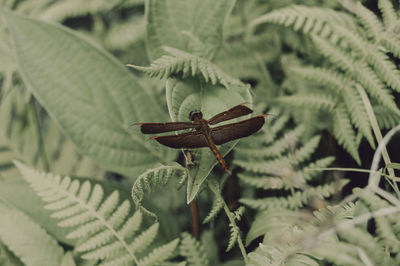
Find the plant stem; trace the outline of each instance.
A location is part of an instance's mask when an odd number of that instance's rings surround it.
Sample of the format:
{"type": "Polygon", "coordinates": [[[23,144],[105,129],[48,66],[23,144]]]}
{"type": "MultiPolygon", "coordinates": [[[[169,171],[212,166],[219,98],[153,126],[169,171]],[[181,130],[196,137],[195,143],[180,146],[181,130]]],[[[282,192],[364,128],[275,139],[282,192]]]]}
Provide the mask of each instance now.
{"type": "MultiPolygon", "coordinates": [[[[366,93],[362,87],[358,84],[356,86],[358,91],[361,96],[371,123],[372,128],[378,143],[379,148],[379,144],[383,143],[382,150],[382,155],[386,166],[387,165],[391,163],[391,161],[387,151],[386,147],[383,142],[383,138],[380,130],[369,99],[366,93]]],[[[388,170],[390,178],[393,179],[395,175],[393,169],[389,168],[388,170]]],[[[377,186],[379,182],[373,185],[377,186]]]]}
{"type": "Polygon", "coordinates": [[[235,230],[238,230],[239,234],[236,241],[237,241],[238,245],[243,257],[246,264],[248,263],[248,259],[246,251],[240,235],[240,230],[238,226],[236,225],[235,218],[234,218],[232,213],[229,209],[225,201],[221,195],[219,190],[217,186],[211,182],[207,182],[209,187],[215,195],[217,199],[223,202],[224,208],[224,210],[232,226],[235,227],[235,230]]]}
{"type": "Polygon", "coordinates": [[[200,240],[200,236],[199,221],[198,209],[198,205],[196,200],[193,200],[190,204],[190,205],[192,220],[193,234],[196,239],[196,240],[200,240]]]}
{"type": "MultiPolygon", "coordinates": [[[[198,205],[196,200],[193,200],[190,204],[190,206],[192,221],[193,234],[196,239],[196,240],[200,240],[200,235],[199,218],[198,205]]],[[[193,162],[193,157],[190,151],[186,150],[183,150],[183,152],[185,160],[185,167],[188,169],[195,164],[193,162]]]]}

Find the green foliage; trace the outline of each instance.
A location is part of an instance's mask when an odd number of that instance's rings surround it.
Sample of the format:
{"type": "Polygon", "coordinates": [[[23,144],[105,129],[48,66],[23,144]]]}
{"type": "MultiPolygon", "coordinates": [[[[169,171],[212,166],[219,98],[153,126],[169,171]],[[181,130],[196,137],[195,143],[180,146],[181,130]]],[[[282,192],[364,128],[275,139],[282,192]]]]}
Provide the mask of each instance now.
{"type": "MultiPolygon", "coordinates": [[[[189,121],[188,114],[193,110],[201,110],[204,118],[208,119],[216,114],[226,110],[235,105],[245,102],[251,102],[251,96],[248,87],[230,85],[231,89],[227,90],[223,87],[205,83],[196,78],[188,78],[183,80],[175,79],[168,79],[166,85],[166,95],[168,108],[172,121],[189,121]]],[[[189,175],[187,189],[187,203],[191,202],[197,195],[203,183],[213,168],[218,163],[215,159],[214,155],[210,149],[198,149],[190,151],[197,164],[193,166],[189,167],[189,175]]],[[[233,141],[218,147],[221,154],[224,156],[236,145],[238,141],[233,141]]]]}
{"type": "Polygon", "coordinates": [[[59,220],[58,225],[62,227],[71,227],[68,238],[80,238],[79,244],[75,246],[75,251],[79,253],[82,258],[90,260],[101,260],[102,265],[124,265],[134,262],[139,265],[150,265],[163,262],[171,256],[179,240],[176,239],[165,245],[152,250],[148,255],[139,259],[138,254],[146,250],[156,236],[159,225],[157,222],[145,230],[139,231],[142,221],[142,213],[138,211],[131,215],[131,205],[129,200],[119,201],[119,194],[116,190],[104,199],[104,189],[99,184],[93,185],[88,181],[82,184],[77,180],[66,177],[38,172],[20,163],[16,163],[24,178],[47,204],[45,208],[53,211],[52,217],[59,220]]]}
{"type": "Polygon", "coordinates": [[[0,211],[2,214],[2,218],[0,221],[0,238],[4,244],[11,251],[26,265],[59,265],[63,254],[63,250],[59,245],[56,240],[49,235],[35,222],[22,212],[12,207],[8,207],[2,203],[0,203],[0,211]],[[19,237],[15,237],[15,235],[19,235],[19,237]]]}
{"type": "Polygon", "coordinates": [[[241,86],[245,85],[241,81],[233,78],[225,73],[215,65],[206,59],[185,52],[171,47],[164,47],[164,50],[172,55],[164,55],[152,63],[150,67],[144,67],[129,65],[127,66],[146,72],[150,77],[167,78],[175,74],[182,73],[183,78],[190,75],[192,76],[196,76],[201,74],[205,81],[206,82],[210,82],[214,85],[218,82],[225,86],[229,90],[229,84],[232,84],[241,86]]]}
{"type": "Polygon", "coordinates": [[[209,265],[209,262],[203,246],[200,242],[196,241],[191,235],[187,233],[183,233],[182,235],[182,239],[181,243],[179,247],[180,253],[182,256],[186,257],[186,261],[188,262],[188,265],[201,266],[205,266],[209,265]]]}
{"type": "Polygon", "coordinates": [[[56,124],[46,115],[41,116],[41,110],[37,103],[32,98],[26,99],[27,93],[20,93],[18,87],[14,87],[4,100],[0,106],[0,138],[0,175],[6,180],[12,179],[19,175],[12,162],[13,159],[22,160],[42,170],[50,169],[54,172],[60,174],[64,174],[68,173],[83,176],[104,176],[104,170],[99,168],[92,160],[79,153],[71,141],[62,134],[56,124]],[[14,113],[14,117],[9,115],[14,113]]]}
{"type": "Polygon", "coordinates": [[[128,132],[128,128],[131,123],[140,119],[154,121],[157,117],[162,117],[162,113],[154,101],[128,72],[106,53],[97,49],[70,32],[59,27],[5,12],[5,17],[8,23],[15,46],[20,66],[20,70],[25,82],[38,100],[59,125],[64,133],[70,138],[82,153],[92,158],[104,167],[127,175],[135,176],[157,161],[166,161],[174,154],[169,151],[152,152],[151,148],[143,144],[143,137],[133,136],[128,132]],[[151,113],[144,109],[145,105],[135,104],[139,102],[155,106],[151,113]],[[25,42],[25,38],[30,38],[29,44],[25,42]],[[131,89],[135,89],[135,94],[130,93],[131,89]],[[60,42],[69,44],[63,47],[60,42]],[[41,65],[40,69],[36,67],[37,63],[41,65]],[[70,115],[64,114],[67,109],[70,115]],[[96,64],[96,71],[92,68],[96,64]],[[107,72],[107,78],[103,77],[107,72]]]}
{"type": "Polygon", "coordinates": [[[148,5],[147,20],[148,24],[147,29],[147,38],[148,52],[152,61],[161,57],[164,53],[162,47],[167,46],[172,47],[189,52],[192,52],[198,48],[198,39],[202,42],[204,46],[210,55],[218,49],[222,42],[222,27],[225,19],[231,10],[235,1],[231,0],[221,0],[216,3],[212,0],[192,0],[189,2],[183,2],[180,0],[149,0],[148,5]]]}
{"type": "Polygon", "coordinates": [[[204,224],[208,223],[215,218],[218,214],[223,208],[224,206],[224,202],[219,199],[215,199],[213,202],[213,205],[211,209],[206,217],[205,219],[204,217],[203,224],[204,224]]]}
{"type": "MultiPolygon", "coordinates": [[[[319,261],[324,260],[337,265],[372,265],[376,264],[393,265],[397,265],[396,259],[391,259],[388,253],[385,253],[382,247],[379,243],[379,237],[375,237],[370,234],[356,225],[356,219],[352,220],[357,207],[355,204],[349,204],[342,207],[337,206],[321,209],[313,213],[313,218],[302,217],[294,212],[269,211],[265,211],[263,215],[258,217],[254,224],[257,228],[252,229],[259,234],[265,234],[264,243],[254,252],[249,254],[250,261],[250,265],[319,265],[319,261]],[[272,246],[269,244],[272,239],[274,244],[279,240],[279,245],[272,246]],[[264,223],[259,220],[263,219],[264,223]]],[[[370,216],[358,221],[359,222],[368,220],[370,216]]]]}
{"type": "MultiPolygon", "coordinates": [[[[150,193],[155,190],[156,190],[157,186],[165,186],[168,182],[170,178],[174,176],[181,175],[181,178],[184,182],[187,178],[188,173],[186,168],[184,168],[176,163],[168,165],[161,165],[155,168],[146,171],[138,177],[132,187],[131,195],[135,203],[137,208],[141,206],[141,202],[143,198],[146,191],[150,193]]],[[[145,209],[146,208],[141,208],[142,210],[149,214],[152,213],[145,209]]]]}
{"type": "MultiPolygon", "coordinates": [[[[373,149],[375,145],[372,135],[371,125],[360,97],[355,86],[360,85],[365,89],[374,102],[374,108],[380,108],[381,112],[391,116],[395,115],[395,122],[388,125],[388,120],[381,124],[390,127],[394,126],[398,121],[400,114],[392,93],[400,90],[400,80],[395,65],[390,60],[389,52],[395,56],[399,55],[397,48],[398,41],[394,32],[395,27],[386,20],[382,23],[378,17],[360,3],[354,4],[349,3],[347,8],[355,14],[354,18],[345,13],[317,7],[293,6],[274,11],[253,20],[252,25],[254,27],[262,23],[273,23],[290,27],[305,34],[311,38],[319,52],[327,59],[330,64],[316,67],[312,67],[301,65],[287,68],[288,72],[299,76],[304,79],[309,80],[312,88],[302,91],[298,87],[293,95],[281,97],[279,101],[291,107],[298,112],[299,108],[313,108],[319,111],[328,112],[333,119],[333,135],[337,140],[352,156],[360,164],[358,153],[359,141],[355,141],[358,134],[366,138],[373,149]]],[[[394,10],[387,1],[381,1],[379,8],[384,15],[390,13],[391,17],[390,21],[394,21],[394,10]]]]}
{"type": "MultiPolygon", "coordinates": [[[[396,173],[399,167],[389,156],[390,147],[376,148],[382,141],[397,146],[382,135],[381,130],[391,129],[400,123],[398,100],[400,78],[396,60],[400,58],[399,23],[398,13],[389,0],[377,0],[377,10],[370,10],[357,1],[280,0],[265,1],[205,0],[107,0],[85,1],[70,0],[50,1],[4,0],[0,8],[0,202],[0,265],[340,265],[400,265],[399,194],[396,173]],[[188,114],[193,110],[201,110],[205,119],[244,102],[257,114],[270,113],[262,130],[253,136],[218,146],[234,175],[226,177],[209,148],[187,150],[182,154],[170,149],[156,149],[131,124],[138,122],[189,121],[188,114]],[[346,159],[338,145],[342,146],[355,160],[345,164],[366,164],[375,151],[368,186],[348,192],[358,184],[360,177],[351,175],[350,171],[368,172],[368,169],[344,169],[342,164],[346,159]],[[205,217],[200,228],[201,243],[185,232],[195,225],[199,217],[205,217]],[[16,160],[25,162],[17,163],[27,184],[12,164],[16,160]],[[380,152],[384,160],[384,169],[377,169],[380,152]],[[175,190],[187,181],[187,192],[175,190]],[[128,63],[134,68],[131,73],[122,65],[128,63]],[[190,214],[187,205],[194,200],[190,214]],[[333,163],[337,169],[327,169],[333,163]],[[110,179],[96,182],[91,179],[110,179]]],[[[244,117],[226,122],[236,122],[249,117],[244,117]]]]}
{"type": "Polygon", "coordinates": [[[285,125],[280,119],[286,120],[284,115],[276,120],[272,135],[270,131],[266,131],[249,141],[243,140],[236,150],[239,154],[233,162],[242,168],[246,171],[238,175],[241,180],[249,186],[253,186],[259,189],[281,191],[289,195],[283,197],[249,198],[243,198],[239,201],[250,207],[262,210],[272,208],[296,209],[310,203],[315,200],[319,200],[328,197],[337,192],[348,182],[345,179],[338,182],[334,180],[322,183],[312,186],[306,182],[317,181],[316,179],[322,171],[309,171],[313,168],[322,168],[326,167],[332,163],[335,158],[329,157],[324,158],[311,162],[307,162],[318,146],[320,138],[316,135],[301,146],[294,150],[294,147],[298,146],[298,139],[304,132],[304,127],[298,127],[292,131],[288,132],[282,132],[285,125]],[[283,137],[275,140],[278,134],[283,137]],[[257,151],[253,151],[255,147],[259,147],[257,151]]]}

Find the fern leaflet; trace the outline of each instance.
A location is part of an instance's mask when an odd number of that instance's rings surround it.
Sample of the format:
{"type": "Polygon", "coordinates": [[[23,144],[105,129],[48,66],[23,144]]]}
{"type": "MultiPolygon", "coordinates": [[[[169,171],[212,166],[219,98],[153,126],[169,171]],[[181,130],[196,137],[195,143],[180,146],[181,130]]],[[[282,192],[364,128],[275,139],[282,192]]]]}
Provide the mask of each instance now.
{"type": "Polygon", "coordinates": [[[146,209],[141,207],[141,202],[143,198],[146,191],[150,193],[158,186],[167,184],[170,178],[175,175],[182,175],[182,180],[186,180],[188,173],[187,169],[183,167],[177,163],[173,163],[168,165],[161,165],[154,168],[146,171],[137,178],[132,188],[131,193],[132,198],[137,208],[140,207],[142,208],[140,209],[150,215],[155,216],[155,215],[146,209]]]}
{"type": "Polygon", "coordinates": [[[205,252],[203,245],[199,242],[194,239],[191,235],[187,233],[183,233],[182,236],[182,240],[180,246],[179,245],[180,254],[185,257],[187,262],[188,262],[188,265],[201,266],[205,266],[209,265],[209,261],[205,252]]]}
{"type": "Polygon", "coordinates": [[[170,47],[164,47],[164,50],[171,55],[165,55],[153,62],[150,67],[144,67],[132,65],[128,65],[128,66],[138,70],[146,72],[150,77],[167,78],[175,74],[181,73],[183,78],[184,78],[190,75],[193,76],[201,75],[206,82],[210,82],[214,85],[218,82],[225,86],[229,90],[229,84],[244,86],[244,85],[241,81],[234,78],[224,72],[217,66],[212,63],[208,60],[192,54],[170,47]]]}
{"type": "Polygon", "coordinates": [[[372,12],[359,3],[346,2],[345,7],[353,13],[353,17],[341,12],[328,9],[302,6],[294,6],[283,8],[261,16],[253,21],[252,25],[256,26],[263,23],[273,23],[291,27],[296,31],[300,31],[309,36],[319,51],[332,65],[328,67],[309,68],[299,67],[292,70],[302,76],[323,86],[325,90],[319,91],[317,96],[313,90],[306,93],[300,90],[292,95],[282,97],[279,101],[297,108],[316,108],[327,111],[332,115],[334,122],[333,130],[335,138],[360,165],[360,159],[357,153],[359,142],[354,141],[356,136],[365,137],[373,148],[375,147],[371,126],[359,93],[355,88],[359,85],[364,86],[369,96],[385,107],[387,113],[393,112],[396,116],[400,116],[400,111],[395,102],[391,90],[400,92],[400,77],[398,69],[388,53],[392,52],[395,56],[400,56],[400,43],[393,32],[399,23],[397,15],[389,1],[385,0],[380,0],[378,5],[384,17],[384,23],[372,12]],[[306,99],[303,95],[311,95],[306,99]],[[333,98],[328,105],[329,98],[333,98]],[[363,35],[362,31],[368,33],[363,35]]]}
{"type": "Polygon", "coordinates": [[[74,227],[67,237],[82,239],[75,248],[81,254],[82,258],[87,259],[101,260],[100,265],[124,265],[134,263],[138,265],[150,265],[153,261],[160,262],[164,261],[171,256],[179,241],[176,239],[165,245],[154,250],[145,258],[138,258],[138,253],[141,254],[155,238],[158,228],[158,223],[154,224],[149,228],[141,232],[138,231],[142,220],[142,214],[138,210],[130,217],[131,207],[129,200],[119,203],[119,194],[116,190],[103,200],[104,195],[103,188],[97,183],[92,189],[92,185],[88,180],[81,184],[78,179],[72,179],[68,176],[64,177],[39,172],[26,166],[19,162],[15,162],[25,179],[42,199],[48,203],[45,207],[53,211],[53,215],[62,221],[58,222],[58,226],[74,227]]]}
{"type": "Polygon", "coordinates": [[[215,199],[213,203],[213,205],[210,211],[206,217],[203,221],[203,224],[209,223],[211,220],[215,218],[222,209],[224,206],[224,202],[219,199],[215,199]]]}

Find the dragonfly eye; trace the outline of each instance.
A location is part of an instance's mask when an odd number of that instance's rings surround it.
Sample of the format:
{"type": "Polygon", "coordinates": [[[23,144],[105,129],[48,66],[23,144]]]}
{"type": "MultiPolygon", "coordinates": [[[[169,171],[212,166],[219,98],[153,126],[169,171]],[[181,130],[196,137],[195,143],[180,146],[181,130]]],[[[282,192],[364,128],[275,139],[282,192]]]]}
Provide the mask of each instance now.
{"type": "Polygon", "coordinates": [[[189,115],[189,119],[192,121],[194,121],[197,117],[197,119],[201,119],[203,117],[202,112],[198,110],[193,110],[195,111],[191,111],[189,115]]]}

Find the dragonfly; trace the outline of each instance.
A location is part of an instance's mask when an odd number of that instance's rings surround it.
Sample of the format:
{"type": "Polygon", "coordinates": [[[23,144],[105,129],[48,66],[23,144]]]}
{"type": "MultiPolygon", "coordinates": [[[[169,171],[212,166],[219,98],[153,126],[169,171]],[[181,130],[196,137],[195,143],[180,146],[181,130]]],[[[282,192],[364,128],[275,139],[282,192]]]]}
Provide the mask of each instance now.
{"type": "Polygon", "coordinates": [[[191,149],[209,147],[219,163],[230,176],[231,172],[228,168],[226,163],[217,146],[231,141],[249,136],[261,129],[265,122],[264,115],[260,115],[238,122],[223,125],[215,127],[209,127],[219,123],[244,116],[252,113],[253,111],[242,103],[226,111],[220,113],[207,120],[203,118],[202,112],[198,110],[190,111],[189,116],[190,122],[176,122],[154,123],[135,123],[140,129],[143,134],[155,134],[188,129],[195,129],[186,133],[162,136],[156,136],[149,139],[155,140],[161,144],[168,147],[178,149],[191,149]]]}

